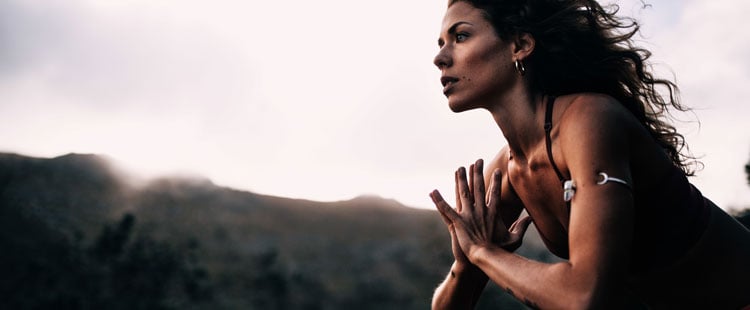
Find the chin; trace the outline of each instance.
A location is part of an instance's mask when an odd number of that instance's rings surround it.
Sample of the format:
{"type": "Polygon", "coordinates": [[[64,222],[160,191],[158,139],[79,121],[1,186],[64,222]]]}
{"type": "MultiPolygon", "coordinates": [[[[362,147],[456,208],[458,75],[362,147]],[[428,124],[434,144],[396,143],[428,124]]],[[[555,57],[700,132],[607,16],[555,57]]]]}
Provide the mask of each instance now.
{"type": "Polygon", "coordinates": [[[477,106],[470,104],[472,103],[467,102],[463,102],[459,100],[454,100],[450,98],[449,97],[448,105],[452,112],[457,113],[458,113],[470,110],[477,108],[477,106]]]}

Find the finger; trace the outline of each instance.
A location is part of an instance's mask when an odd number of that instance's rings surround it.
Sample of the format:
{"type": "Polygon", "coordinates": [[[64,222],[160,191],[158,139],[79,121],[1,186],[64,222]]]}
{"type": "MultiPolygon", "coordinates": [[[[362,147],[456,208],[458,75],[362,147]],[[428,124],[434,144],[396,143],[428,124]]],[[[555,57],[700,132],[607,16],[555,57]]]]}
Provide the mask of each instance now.
{"type": "Polygon", "coordinates": [[[502,175],[500,169],[496,168],[492,173],[490,180],[490,184],[488,190],[487,197],[486,199],[488,208],[495,208],[499,207],[500,199],[501,195],[502,181],[502,175]]]}
{"type": "Polygon", "coordinates": [[[455,188],[456,208],[459,213],[462,211],[462,206],[460,193],[459,188],[459,174],[458,170],[454,172],[455,188]]]}
{"type": "Polygon", "coordinates": [[[516,219],[508,229],[508,231],[513,231],[516,227],[520,221],[526,217],[528,217],[529,216],[525,216],[524,218],[520,218],[520,217],[516,219]]]}
{"type": "Polygon", "coordinates": [[[470,164],[468,176],[469,180],[468,184],[469,190],[470,193],[474,193],[475,188],[474,185],[474,174],[473,172],[475,167],[474,164],[470,164]]]}
{"type": "Polygon", "coordinates": [[[507,231],[505,223],[497,216],[499,208],[500,208],[501,196],[502,175],[499,169],[495,169],[492,174],[488,197],[487,208],[489,217],[498,225],[497,229],[500,231],[507,231]]]}
{"type": "Polygon", "coordinates": [[[445,224],[450,228],[452,223],[450,219],[444,214],[438,210],[441,217],[445,224]]]}
{"type": "Polygon", "coordinates": [[[510,232],[514,234],[518,234],[523,235],[527,230],[529,226],[532,222],[532,218],[530,216],[526,216],[514,222],[510,229],[510,232]]]}
{"type": "MultiPolygon", "coordinates": [[[[485,188],[483,172],[483,160],[479,158],[473,166],[472,164],[472,169],[471,173],[472,177],[474,198],[474,202],[476,203],[478,208],[483,209],[485,206],[486,197],[485,196],[485,188]]],[[[484,209],[479,211],[484,212],[484,209]]]]}
{"type": "Polygon", "coordinates": [[[495,225],[495,221],[493,217],[487,218],[492,215],[487,212],[485,201],[486,201],[484,180],[483,173],[483,163],[482,159],[478,159],[471,167],[470,174],[472,176],[471,181],[473,185],[473,198],[474,202],[473,217],[479,223],[483,223],[482,228],[487,233],[494,231],[495,225]]]}
{"type": "MultiPolygon", "coordinates": [[[[466,170],[464,167],[460,167],[458,171],[458,178],[459,196],[462,201],[462,205],[463,209],[465,209],[469,212],[473,212],[474,203],[472,195],[467,182],[466,170]]],[[[464,212],[464,210],[461,211],[464,212]]]]}
{"type": "Polygon", "coordinates": [[[457,221],[460,220],[460,216],[456,212],[443,198],[437,190],[434,190],[430,195],[439,212],[453,224],[457,221]]]}

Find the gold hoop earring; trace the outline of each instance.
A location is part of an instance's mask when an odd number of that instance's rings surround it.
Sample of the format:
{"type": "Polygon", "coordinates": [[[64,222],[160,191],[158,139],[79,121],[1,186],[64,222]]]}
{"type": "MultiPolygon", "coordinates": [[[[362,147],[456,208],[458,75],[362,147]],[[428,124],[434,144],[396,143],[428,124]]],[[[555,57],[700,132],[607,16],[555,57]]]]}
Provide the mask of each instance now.
{"type": "Polygon", "coordinates": [[[522,61],[518,59],[514,61],[516,71],[522,76],[524,76],[526,71],[526,69],[522,61]]]}

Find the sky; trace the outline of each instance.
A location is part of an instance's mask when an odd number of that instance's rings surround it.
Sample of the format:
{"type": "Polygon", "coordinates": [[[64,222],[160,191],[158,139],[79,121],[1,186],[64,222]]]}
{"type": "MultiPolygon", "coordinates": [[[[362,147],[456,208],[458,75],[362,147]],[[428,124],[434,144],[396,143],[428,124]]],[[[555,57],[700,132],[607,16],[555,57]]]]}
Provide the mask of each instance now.
{"type": "MultiPolygon", "coordinates": [[[[452,114],[441,92],[440,73],[431,62],[438,49],[436,42],[446,5],[445,1],[409,0],[355,1],[335,0],[241,1],[153,0],[3,0],[0,9],[0,151],[48,158],[73,152],[106,155],[120,169],[139,179],[173,175],[206,177],[219,185],[271,195],[326,201],[343,200],[366,194],[395,199],[412,207],[433,208],[427,194],[437,188],[451,201],[454,169],[480,158],[491,159],[506,142],[486,110],[452,114]]],[[[725,209],[750,205],[750,191],[742,168],[750,158],[750,56],[750,35],[747,31],[750,2],[736,0],[659,0],[644,8],[639,0],[619,1],[622,13],[636,17],[643,25],[638,44],[652,51],[656,73],[675,79],[681,89],[683,103],[696,109],[677,125],[705,166],[692,181],[703,193],[725,209]]]]}

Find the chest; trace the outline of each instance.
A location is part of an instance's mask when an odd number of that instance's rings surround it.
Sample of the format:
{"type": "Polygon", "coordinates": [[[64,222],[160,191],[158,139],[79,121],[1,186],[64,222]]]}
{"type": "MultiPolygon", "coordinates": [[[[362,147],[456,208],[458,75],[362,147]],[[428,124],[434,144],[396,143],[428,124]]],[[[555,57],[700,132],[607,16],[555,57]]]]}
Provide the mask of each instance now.
{"type": "Polygon", "coordinates": [[[545,244],[551,252],[561,257],[568,258],[568,228],[570,216],[569,204],[564,201],[562,183],[547,160],[542,159],[521,162],[513,159],[508,160],[508,175],[511,185],[531,217],[545,244]]]}

